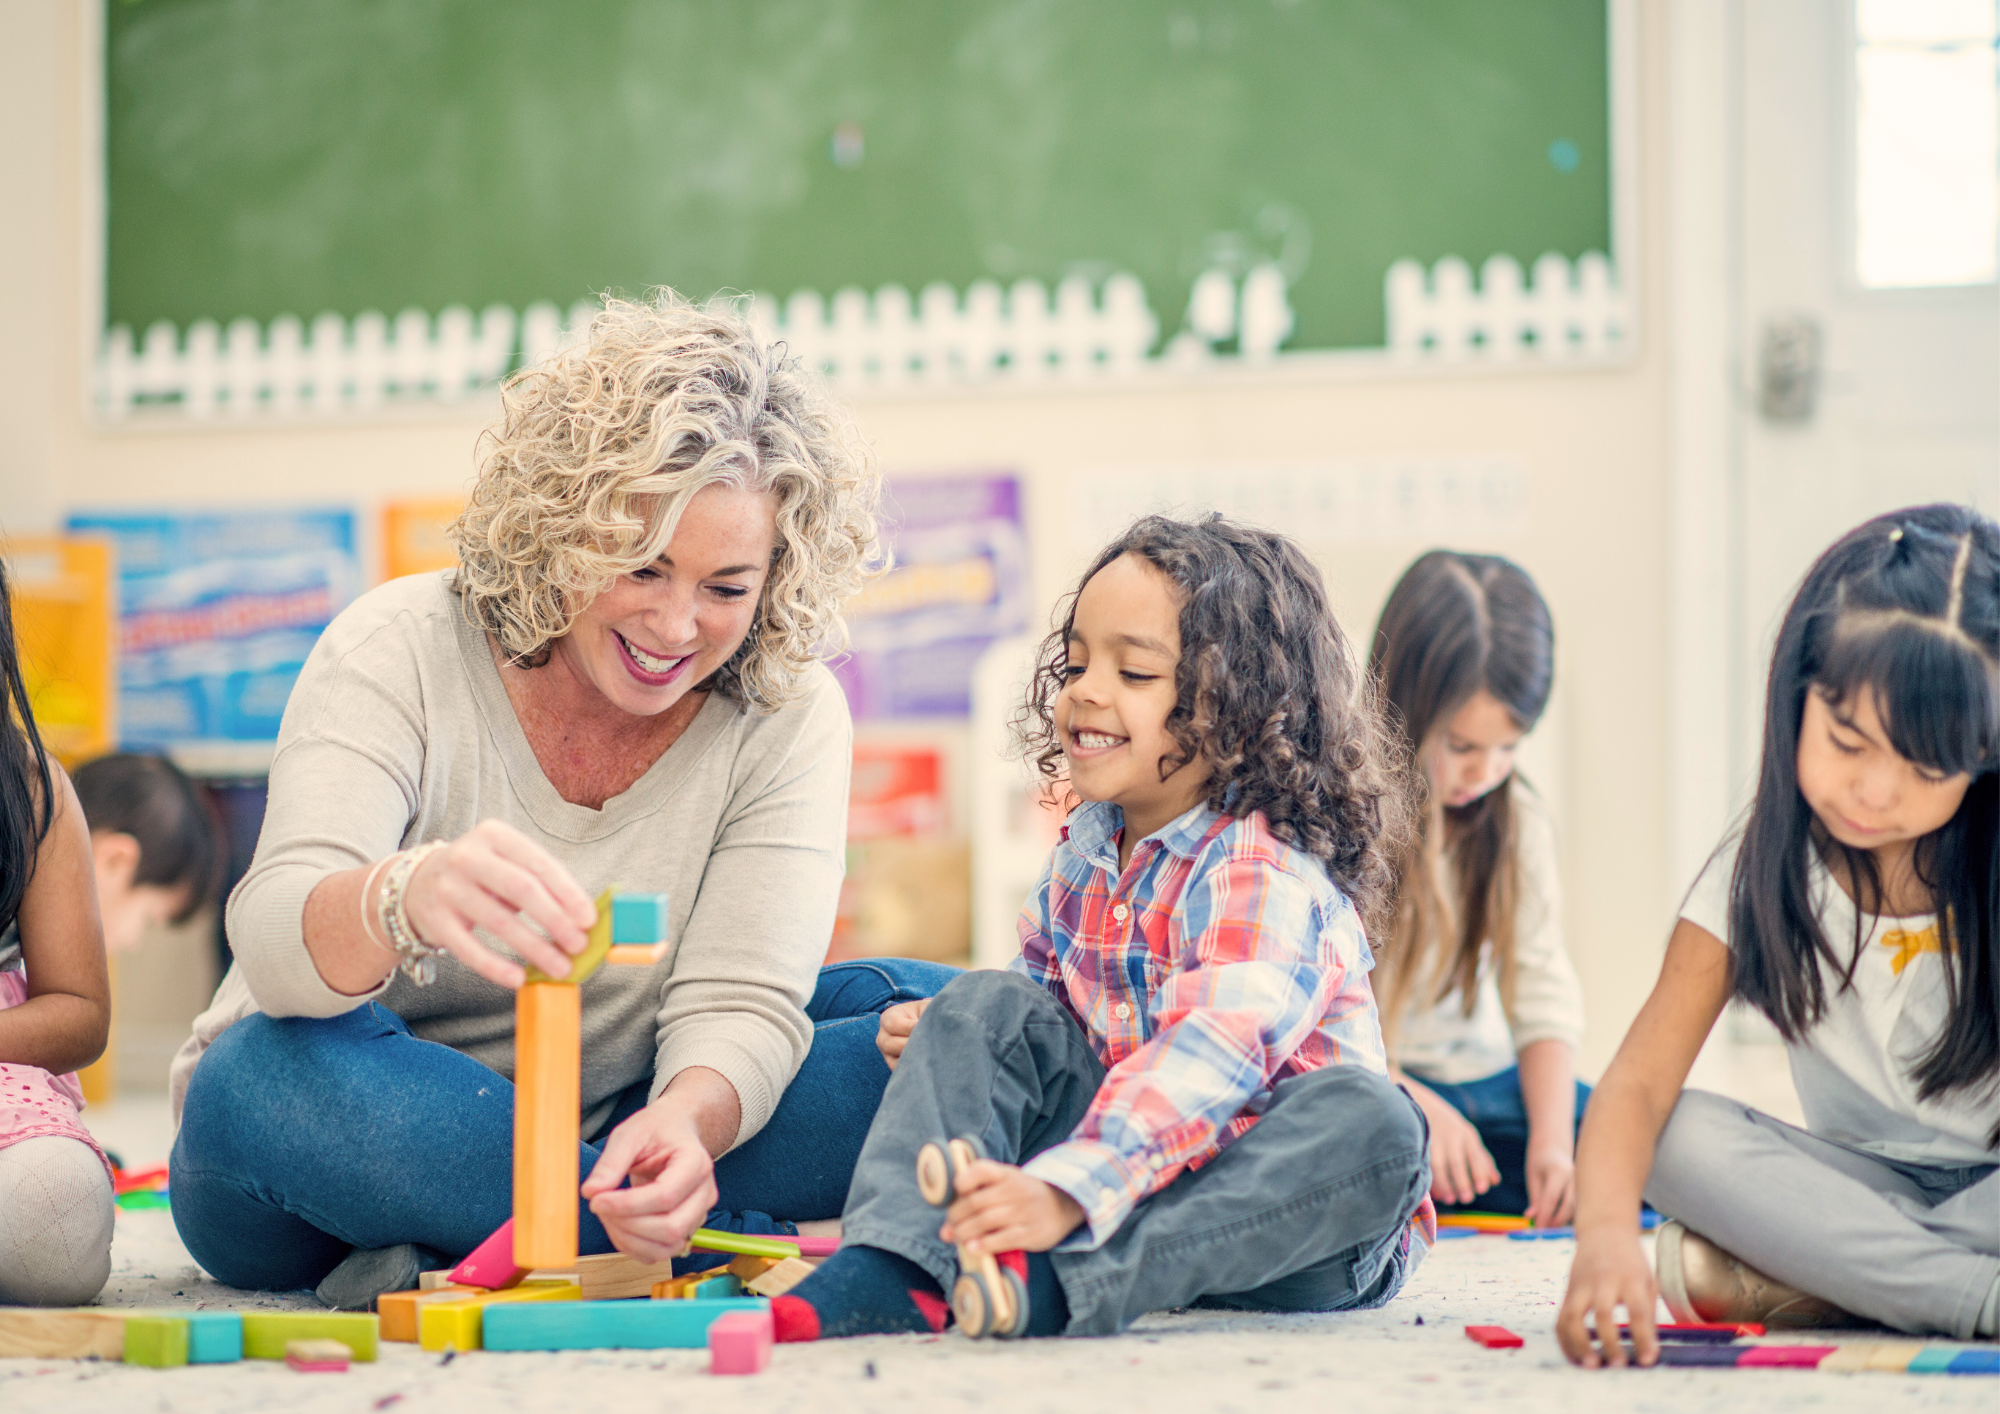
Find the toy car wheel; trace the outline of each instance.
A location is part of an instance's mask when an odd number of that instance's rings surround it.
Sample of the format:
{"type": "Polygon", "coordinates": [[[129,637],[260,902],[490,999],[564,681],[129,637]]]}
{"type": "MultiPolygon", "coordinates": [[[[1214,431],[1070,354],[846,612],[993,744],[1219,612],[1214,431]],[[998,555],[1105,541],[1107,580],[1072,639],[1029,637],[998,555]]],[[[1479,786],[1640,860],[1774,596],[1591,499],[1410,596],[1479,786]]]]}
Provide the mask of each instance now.
{"type": "Polygon", "coordinates": [[[983,1275],[969,1272],[961,1274],[954,1286],[952,1297],[952,1310],[961,1331],[970,1338],[979,1339],[992,1333],[996,1306],[983,1275]]]}
{"type": "Polygon", "coordinates": [[[921,1148],[917,1157],[916,1172],[919,1190],[926,1202],[938,1207],[948,1206],[951,1195],[951,1169],[944,1150],[936,1143],[928,1143],[921,1148]]]}
{"type": "Polygon", "coordinates": [[[1011,1268],[1001,1268],[1001,1277],[1011,1301],[1012,1319],[1006,1327],[995,1332],[1003,1338],[1017,1338],[1025,1333],[1028,1323],[1028,1294],[1025,1283],[1011,1268]]]}

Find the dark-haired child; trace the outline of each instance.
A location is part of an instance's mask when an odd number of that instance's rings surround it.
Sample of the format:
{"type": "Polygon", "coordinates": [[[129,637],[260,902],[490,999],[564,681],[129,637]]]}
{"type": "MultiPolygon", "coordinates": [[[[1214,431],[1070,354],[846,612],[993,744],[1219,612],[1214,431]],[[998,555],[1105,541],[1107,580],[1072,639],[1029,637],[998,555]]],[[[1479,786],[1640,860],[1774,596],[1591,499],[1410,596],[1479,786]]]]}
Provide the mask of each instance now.
{"type": "Polygon", "coordinates": [[[114,1194],[107,1160],[78,1118],[84,1099],[73,1071],[95,1060],[106,1044],[110,986],[93,885],[90,837],[71,780],[48,756],[34,724],[16,649],[4,568],[0,568],[0,1304],[73,1305],[95,1298],[109,1275],[114,1194]]]}
{"type": "Polygon", "coordinates": [[[214,897],[223,861],[219,832],[212,813],[190,780],[164,756],[117,752],[81,765],[72,779],[90,831],[96,888],[107,953],[117,954],[135,949],[148,926],[185,922],[214,897]]]}
{"type": "Polygon", "coordinates": [[[1389,716],[1415,758],[1427,803],[1401,863],[1394,936],[1374,977],[1393,1066],[1430,1122],[1432,1196],[1438,1203],[1529,1215],[1543,1226],[1565,1225],[1574,1213],[1574,1131],[1590,1091],[1575,1080],[1574,1057],[1584,1024],[1581,987],[1562,940],[1557,852],[1552,821],[1539,795],[1515,773],[1515,750],[1544,713],[1553,684],[1553,628],[1548,608],[1528,573],[1504,558],[1439,550],[1422,555],[1402,575],[1380,615],[1371,662],[1389,716]]]}
{"type": "Polygon", "coordinates": [[[1022,953],[1007,971],[964,974],[933,999],[885,1012],[879,1040],[895,1071],[858,1163],[843,1221],[844,1248],[773,1308],[781,1340],[943,1328],[961,1244],[1012,1271],[1028,1296],[1024,1335],[1110,1333],[1150,1310],[1198,1304],[1268,1310],[1341,1310],[1375,1306],[1393,1297],[1434,1239],[1422,1115],[1387,1078],[1362,922],[1385,908],[1392,884],[1388,852],[1402,816],[1401,781],[1315,570],[1289,541],[1213,518],[1195,525],[1156,517],[1140,521],[1096,559],[1044,647],[1021,723],[1039,770],[1081,798],[1021,919],[1022,953]],[[913,1166],[922,1145],[970,1132],[989,1156],[961,1172],[944,1224],[920,1193],[913,1166]]]}
{"type": "Polygon", "coordinates": [[[1742,831],[1717,851],[1685,902],[1657,985],[1594,1095],[1580,1145],[1578,1246],[1557,1331],[1567,1354],[1584,1365],[1625,1363],[1615,1308],[1627,1308],[1640,1362],[1656,1359],[1655,1295],[1679,1318],[1806,1326],[1876,1321],[1902,1330],[1992,1340],[2000,1328],[2000,796],[2000,525],[1968,508],[1940,504],[1883,515],[1848,534],[1815,562],[1783,619],[1770,672],[1758,790],[1742,831]],[[1705,1036],[1732,995],[1765,1012],[1785,1037],[1807,1127],[1803,1131],[1712,1093],[1680,1089],[1705,1036]],[[1659,1231],[1657,1287],[1640,1249],[1636,1220],[1641,1193],[1673,1221],[1659,1231]]]}

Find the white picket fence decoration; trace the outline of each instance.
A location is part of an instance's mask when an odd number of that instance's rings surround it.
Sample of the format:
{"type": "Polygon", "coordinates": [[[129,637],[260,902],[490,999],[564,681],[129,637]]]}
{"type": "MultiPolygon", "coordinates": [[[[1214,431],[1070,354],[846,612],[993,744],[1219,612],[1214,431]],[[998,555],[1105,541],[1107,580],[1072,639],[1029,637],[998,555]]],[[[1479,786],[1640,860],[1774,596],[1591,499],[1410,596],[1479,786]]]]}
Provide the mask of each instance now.
{"type": "Polygon", "coordinates": [[[1476,289],[1468,264],[1455,256],[1442,259],[1428,272],[1415,260],[1398,261],[1384,280],[1389,351],[1398,360],[1454,363],[1529,360],[1603,360],[1625,353],[1631,325],[1630,309],[1609,260],[1591,251],[1572,264],[1560,254],[1546,253],[1534,263],[1532,283],[1524,283],[1520,265],[1511,256],[1497,255],[1484,262],[1476,289]]]}
{"type": "MultiPolygon", "coordinates": [[[[984,280],[960,293],[940,282],[913,297],[902,286],[839,290],[829,302],[813,290],[750,299],[747,315],[763,336],[780,340],[843,391],[1004,384],[1062,385],[1143,376],[1148,370],[1269,365],[1295,327],[1284,276],[1274,264],[1243,273],[1211,268],[1195,280],[1180,331],[1152,356],[1160,326],[1136,277],[1116,273],[1096,288],[1077,276],[1051,290],[1032,278],[1004,288],[984,280]]],[[[366,415],[394,407],[458,403],[483,391],[514,367],[530,366],[579,340],[597,306],[586,300],[565,311],[541,302],[520,313],[496,304],[477,315],[458,305],[432,316],[414,308],[396,316],[322,314],[308,326],[288,315],[269,323],[196,321],[184,331],[156,322],[138,342],[126,325],[109,329],[99,354],[98,397],[101,413],[113,421],[141,413],[197,421],[366,415]]],[[[1429,362],[1516,358],[1598,359],[1619,353],[1629,324],[1622,295],[1604,258],[1587,254],[1573,270],[1561,256],[1538,260],[1532,287],[1524,289],[1518,264],[1503,256],[1487,262],[1477,291],[1464,262],[1447,258],[1430,272],[1407,260],[1390,269],[1386,285],[1390,353],[1401,360],[1429,362]]]]}

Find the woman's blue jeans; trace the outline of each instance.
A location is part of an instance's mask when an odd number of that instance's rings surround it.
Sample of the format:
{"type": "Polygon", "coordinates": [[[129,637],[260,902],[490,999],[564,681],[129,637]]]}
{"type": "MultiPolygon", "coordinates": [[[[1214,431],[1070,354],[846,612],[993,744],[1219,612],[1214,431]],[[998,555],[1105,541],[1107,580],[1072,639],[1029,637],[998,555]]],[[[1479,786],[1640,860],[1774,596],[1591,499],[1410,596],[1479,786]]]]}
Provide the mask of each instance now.
{"type": "MultiPolygon", "coordinates": [[[[1513,1067],[1475,1081],[1454,1085],[1418,1078],[1473,1124],[1501,1175],[1499,1183],[1466,1205],[1439,1205],[1439,1211],[1475,1211],[1514,1214],[1524,1213],[1530,1203],[1525,1169],[1529,1127],[1518,1067],[1513,1067]]],[[[1579,1128],[1592,1087],[1576,1082],[1575,1125],[1579,1128]]]]}
{"type": "MultiPolygon", "coordinates": [[[[415,1038],[401,1018],[376,1002],[331,1019],[245,1017],[215,1039],[192,1077],[171,1162],[172,1214],[187,1249],[216,1280],[241,1288],[290,1291],[314,1286],[351,1251],[415,1242],[456,1260],[490,1235],[511,1213],[513,1085],[494,1070],[449,1047],[415,1038]]],[[[785,1223],[838,1216],[889,1073],[876,1048],[877,1015],[891,1004],[934,995],[959,969],[907,959],[869,959],[825,966],[806,1012],[816,1026],[810,1052],[765,1128],[716,1164],[719,1208],[713,1223],[771,1231],[770,1215],[785,1223]]],[[[651,1077],[626,1090],[609,1121],[579,1149],[579,1183],[613,1126],[646,1104],[651,1077]]],[[[613,1250],[601,1223],[580,1203],[579,1248],[585,1254],[613,1250]]]]}

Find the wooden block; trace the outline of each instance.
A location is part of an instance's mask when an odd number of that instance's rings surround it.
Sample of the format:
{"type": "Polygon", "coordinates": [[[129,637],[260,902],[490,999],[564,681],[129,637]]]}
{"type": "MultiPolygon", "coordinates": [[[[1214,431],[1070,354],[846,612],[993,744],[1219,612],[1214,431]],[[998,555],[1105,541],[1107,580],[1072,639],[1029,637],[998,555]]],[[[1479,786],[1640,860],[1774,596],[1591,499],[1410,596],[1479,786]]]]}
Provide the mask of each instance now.
{"type": "Polygon", "coordinates": [[[746,1290],[763,1297],[773,1297],[784,1294],[813,1273],[814,1265],[796,1257],[789,1257],[745,1285],[746,1290]]]}
{"type": "Polygon", "coordinates": [[[1815,1369],[1829,1356],[1835,1353],[1837,1346],[1767,1345],[1738,1348],[1737,1368],[1800,1368],[1815,1369]]]}
{"type": "Polygon", "coordinates": [[[123,1359],[126,1315],[107,1311],[0,1307],[0,1357],[123,1359]]]}
{"type": "Polygon", "coordinates": [[[185,1320],[162,1316],[136,1315],[125,1319],[123,1359],[129,1364],[161,1368],[184,1366],[189,1363],[189,1326],[185,1320]]]}
{"type": "Polygon", "coordinates": [[[611,909],[613,892],[607,889],[597,900],[597,918],[587,933],[586,949],[571,958],[571,971],[565,976],[556,980],[531,965],[524,968],[528,983],[552,982],[558,985],[575,986],[592,974],[605,960],[612,943],[611,909]]]}
{"type": "Polygon", "coordinates": [[[1735,1367],[1739,1362],[1744,1348],[1729,1346],[1667,1344],[1660,1347],[1658,1367],[1735,1367]]]}
{"type": "Polygon", "coordinates": [[[423,1291],[443,1289],[452,1285],[450,1269],[420,1272],[418,1290],[423,1291]]]}
{"type": "Polygon", "coordinates": [[[610,895],[611,941],[613,945],[641,944],[650,946],[664,943],[668,935],[668,896],[665,892],[643,893],[620,893],[610,895]]]}
{"type": "Polygon", "coordinates": [[[734,1310],[768,1310],[768,1303],[760,1300],[726,1301],[620,1301],[498,1305],[488,1309],[483,1334],[486,1350],[519,1350],[703,1348],[711,1323],[734,1310]]]}
{"type": "MultiPolygon", "coordinates": [[[[1947,1373],[1953,1361],[1960,1352],[1955,1347],[1936,1345],[1927,1345],[1909,1362],[1906,1372],[1913,1374],[1947,1373]]],[[[1821,1368],[1826,1369],[1824,1361],[1821,1368]]]]}
{"type": "Polygon", "coordinates": [[[528,1276],[528,1269],[516,1264],[514,1253],[515,1243],[515,1220],[511,1217],[448,1273],[448,1284],[498,1290],[517,1285],[528,1276]]]}
{"type": "Polygon", "coordinates": [[[2000,1375],[2000,1349],[1986,1348],[1960,1350],[1947,1368],[1947,1373],[1954,1375],[2000,1375]]]}
{"type": "Polygon", "coordinates": [[[1528,1229],[1532,1225],[1525,1216],[1468,1212],[1441,1214],[1436,1220],[1438,1228],[1468,1229],[1483,1232],[1508,1232],[1528,1229]]]}
{"type": "Polygon", "coordinates": [[[376,1299],[376,1314],[379,1320],[379,1340],[402,1343],[417,1343],[420,1334],[419,1311],[421,1306],[429,1301],[462,1299],[479,1293],[484,1289],[464,1286],[449,1286],[436,1289],[385,1293],[376,1299]]]}
{"type": "Polygon", "coordinates": [[[1843,1344],[1821,1362],[1818,1368],[1822,1373],[1854,1373],[1867,1370],[1877,1342],[1862,1341],[1843,1344]]]}
{"type": "Polygon", "coordinates": [[[725,1269],[719,1272],[710,1272],[705,1280],[694,1284],[689,1293],[694,1300],[738,1299],[745,1295],[745,1286],[736,1276],[725,1269]]]}
{"type": "Polygon", "coordinates": [[[513,1261],[520,1269],[574,1267],[578,1257],[580,1062],[580,990],[575,986],[550,982],[529,982],[517,992],[513,1201],[514,1212],[513,1261]]]}
{"type": "Polygon", "coordinates": [[[379,1323],[375,1314],[322,1311],[247,1311],[242,1313],[243,1356],[248,1359],[283,1360],[290,1341],[322,1338],[338,1340],[349,1346],[353,1360],[365,1362],[376,1360],[379,1323]]]}
{"type": "Polygon", "coordinates": [[[347,1371],[352,1354],[350,1348],[342,1342],[330,1339],[303,1339],[287,1342],[285,1361],[292,1370],[303,1373],[324,1372],[342,1372],[347,1371]]]}
{"type": "Polygon", "coordinates": [[[190,1364],[232,1363],[243,1359],[242,1315],[234,1311],[195,1311],[172,1313],[186,1321],[189,1331],[189,1350],[188,1359],[190,1364]]]}
{"type": "Polygon", "coordinates": [[[543,1302],[574,1302],[581,1299],[581,1288],[573,1283],[524,1283],[506,1290],[474,1294],[457,1299],[422,1303],[418,1311],[420,1347],[427,1351],[440,1352],[447,1349],[466,1351],[481,1349],[484,1319],[488,1311],[500,1305],[543,1302]]]}
{"type": "Polygon", "coordinates": [[[778,1264],[779,1259],[744,1254],[736,1256],[728,1265],[726,1269],[743,1281],[747,1282],[762,1276],[778,1264]]]}
{"type": "Polygon", "coordinates": [[[607,965],[642,966],[655,964],[664,959],[670,946],[663,942],[651,946],[629,945],[614,945],[608,949],[604,960],[607,965]]]}
{"type": "Polygon", "coordinates": [[[1866,1369],[1870,1371],[1900,1373],[1906,1370],[1911,1360],[1925,1349],[1923,1343],[1910,1341],[1881,1341],[1874,1344],[1866,1369]]]}
{"type": "Polygon", "coordinates": [[[693,1250],[768,1257],[781,1260],[801,1256],[798,1244],[788,1238],[754,1234],[742,1234],[699,1228],[690,1235],[689,1248],[693,1250]]]}
{"type": "Polygon", "coordinates": [[[1484,1347],[1490,1349],[1519,1348],[1525,1344],[1522,1338],[1503,1327],[1484,1325],[1468,1325],[1465,1329],[1467,1336],[1484,1347]]]}
{"type": "Polygon", "coordinates": [[[580,1257],[565,1270],[541,1269],[530,1272],[527,1279],[537,1281],[567,1276],[580,1283],[585,1301],[646,1297],[654,1284],[672,1278],[672,1259],[648,1264],[623,1253],[614,1252],[580,1257]]]}
{"type": "Polygon", "coordinates": [[[770,1361],[774,1340],[774,1322],[769,1310],[755,1312],[737,1311],[723,1315],[710,1325],[707,1335],[712,1374],[754,1374],[762,1372],[770,1361]]]}

